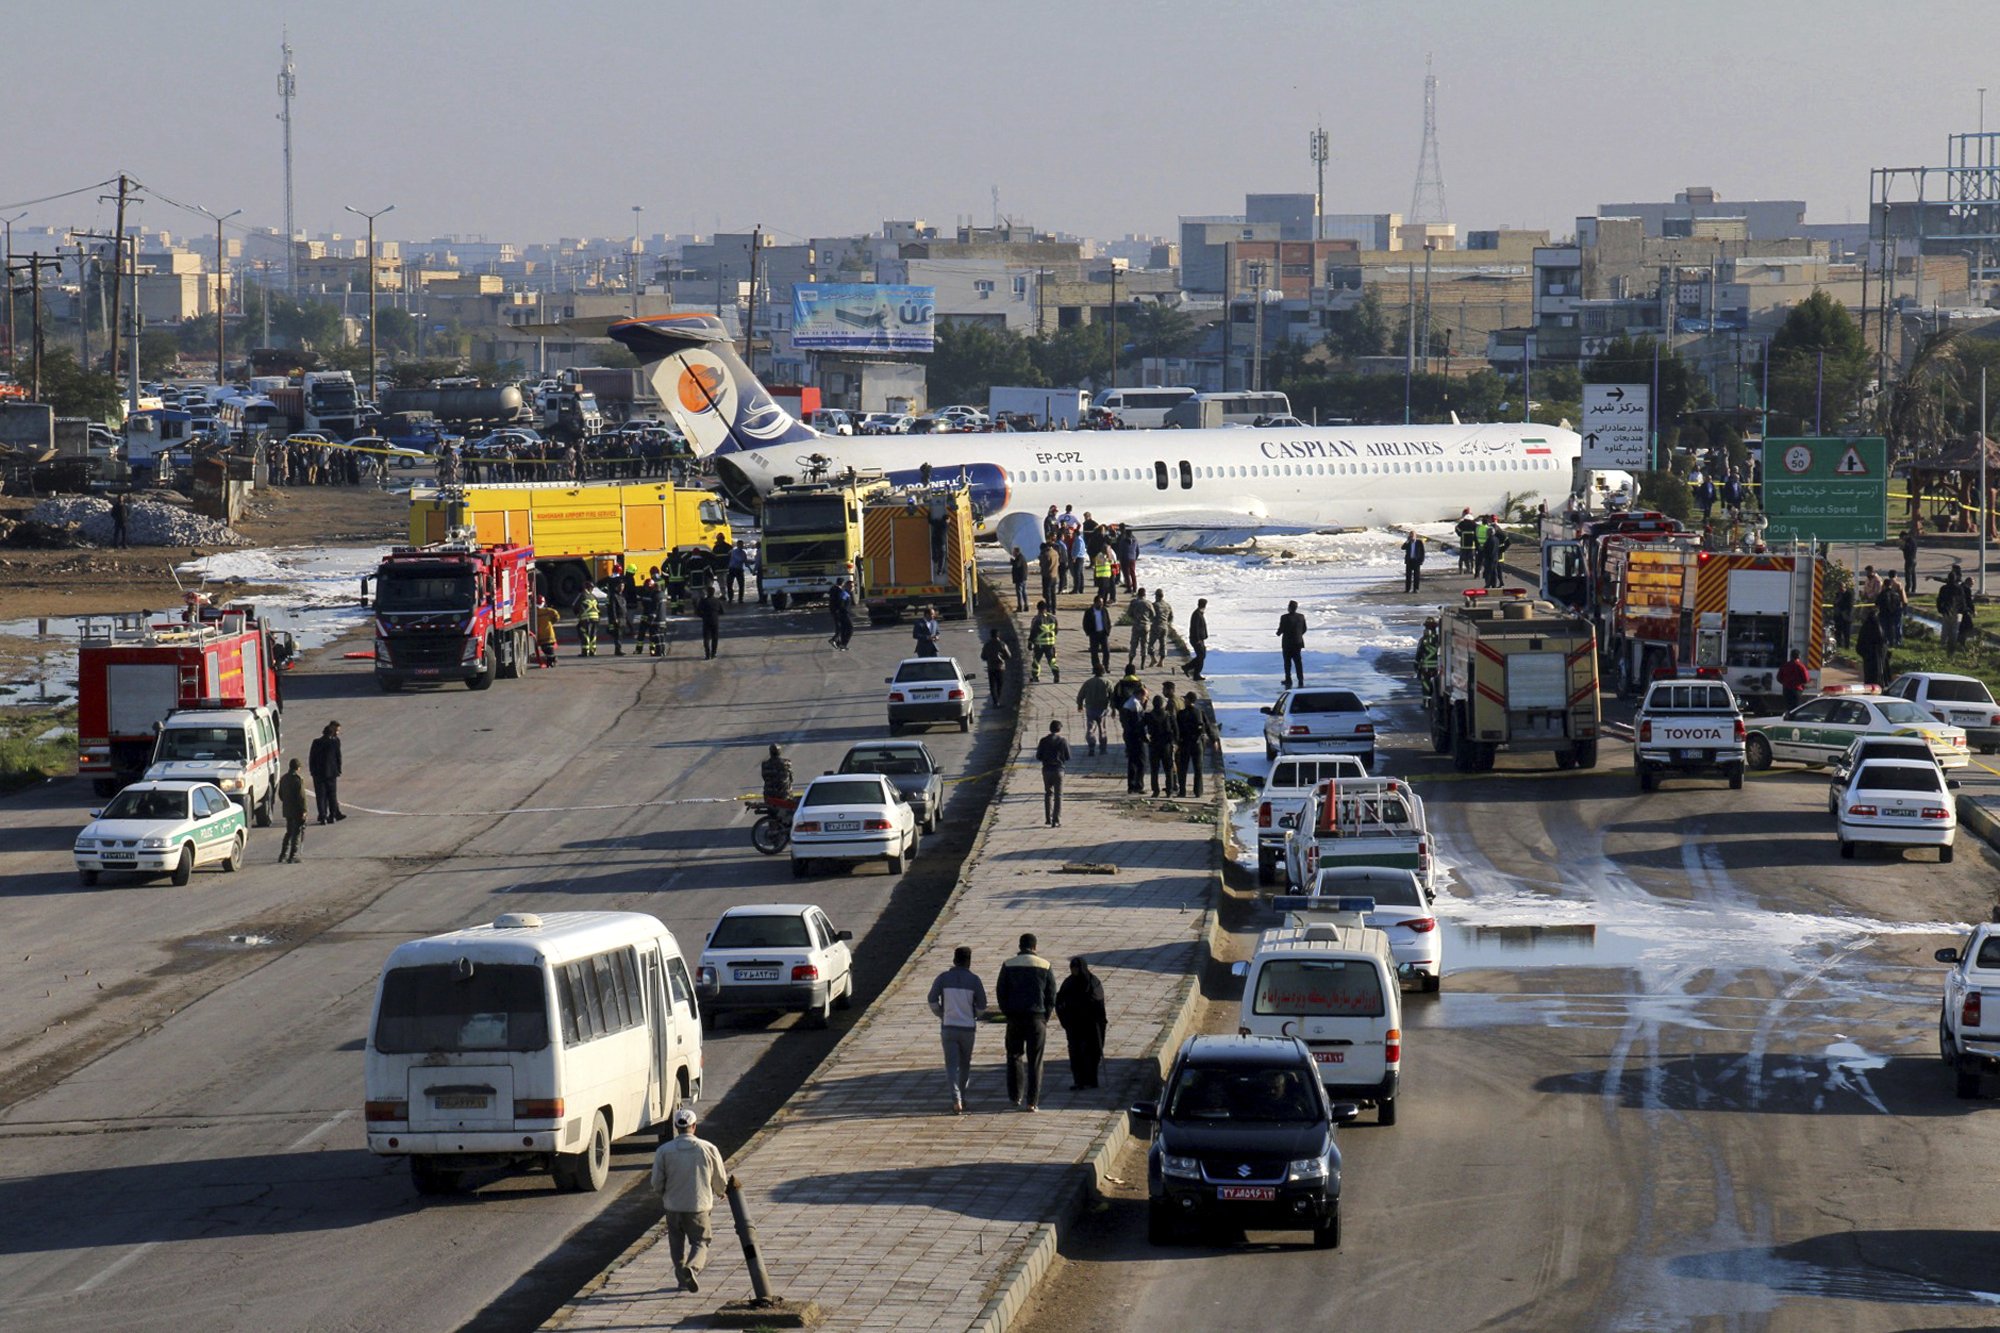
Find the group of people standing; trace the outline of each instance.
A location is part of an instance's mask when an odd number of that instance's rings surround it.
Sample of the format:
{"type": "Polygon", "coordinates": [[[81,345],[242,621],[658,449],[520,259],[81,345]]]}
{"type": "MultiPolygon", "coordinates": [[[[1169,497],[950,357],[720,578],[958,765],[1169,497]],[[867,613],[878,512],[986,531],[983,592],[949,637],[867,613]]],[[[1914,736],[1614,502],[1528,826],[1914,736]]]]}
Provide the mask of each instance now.
{"type": "MultiPolygon", "coordinates": [[[[1511,540],[1496,515],[1488,514],[1475,516],[1467,506],[1453,527],[1458,543],[1458,572],[1478,574],[1485,588],[1492,589],[1502,586],[1501,564],[1511,540]]],[[[1408,578],[1408,557],[1406,548],[1406,591],[1415,591],[1416,587],[1408,578]]]]}
{"type": "MultiPolygon", "coordinates": [[[[1041,579],[1041,600],[1053,607],[1061,591],[1082,595],[1086,573],[1107,605],[1115,604],[1121,589],[1129,595],[1137,590],[1138,537],[1128,525],[1099,524],[1088,511],[1079,517],[1069,505],[1060,511],[1052,504],[1043,521],[1043,539],[1036,561],[1041,579]]],[[[1017,548],[1010,559],[1010,574],[1016,597],[1016,611],[1028,611],[1029,560],[1025,552],[1017,548]]]]}

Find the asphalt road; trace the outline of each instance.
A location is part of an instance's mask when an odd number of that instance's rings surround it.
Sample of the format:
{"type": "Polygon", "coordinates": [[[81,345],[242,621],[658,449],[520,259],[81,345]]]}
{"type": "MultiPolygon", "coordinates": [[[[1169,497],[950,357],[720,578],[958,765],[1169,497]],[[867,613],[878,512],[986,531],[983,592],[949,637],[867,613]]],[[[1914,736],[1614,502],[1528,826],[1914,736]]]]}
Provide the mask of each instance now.
{"type": "MultiPolygon", "coordinates": [[[[496,1176],[465,1196],[419,1202],[400,1163],[368,1154],[360,1122],[363,1035],[378,969],[394,943],[519,910],[628,909],[661,916],[693,962],[707,927],[727,905],[812,900],[854,935],[862,1005],[894,974],[948,892],[984,799],[977,776],[950,786],[945,825],[902,877],[876,866],[796,883],[784,857],[763,858],[749,846],[750,813],[730,798],[754,789],[765,743],[787,743],[802,781],[834,764],[851,740],[884,736],[884,676],[909,647],[908,629],[861,630],[849,655],[828,647],[822,609],[777,615],[752,608],[725,621],[722,657],[704,663],[686,625],[668,659],[575,658],[479,695],[458,687],[381,696],[365,664],[326,653],[287,680],[286,731],[298,755],[326,718],[343,722],[347,822],[308,830],[302,864],[277,866],[278,829],[256,831],[244,871],[202,871],[187,888],[123,880],[81,890],[67,850],[92,801],[84,783],[60,782],[0,802],[0,902],[7,914],[0,970],[0,1327],[530,1328],[655,1218],[641,1191],[649,1144],[628,1140],[602,1194],[557,1194],[545,1173],[496,1176]]],[[[788,1018],[727,1020],[706,1046],[705,1132],[729,1147],[750,1135],[839,1037],[852,1015],[815,1034],[788,1018]]],[[[1010,716],[983,707],[978,728],[926,736],[950,774],[992,770],[1008,743],[1010,716]]],[[[978,640],[968,624],[949,624],[947,648],[975,671],[978,640]]]]}
{"type": "MultiPolygon", "coordinates": [[[[1720,782],[1673,781],[1650,797],[1636,791],[1626,745],[1609,744],[1597,773],[1558,775],[1546,759],[1507,759],[1493,775],[1464,779],[1412,742],[1413,715],[1403,708],[1389,771],[1439,777],[1423,789],[1455,880],[1438,905],[1448,933],[1444,993],[1406,994],[1404,1080],[1398,1125],[1347,1128],[1343,1248],[1315,1253],[1302,1236],[1253,1234],[1249,1246],[1152,1248],[1144,1242],[1144,1144],[1123,1158],[1107,1208],[1081,1223],[1026,1326],[1038,1333],[1190,1327],[1898,1329],[1994,1325],[1990,1163],[2000,1151],[2000,1108],[1958,1100],[1935,1051],[1941,973],[1931,951],[1954,940],[1947,924],[1987,919],[2000,858],[1968,833],[1949,867],[1927,852],[1840,861],[1824,806],[1825,778],[1783,765],[1732,793],[1720,782]]],[[[1237,993],[1225,973],[1209,981],[1208,1030],[1234,1030],[1237,993]]],[[[1267,908],[1245,906],[1245,932],[1275,924],[1267,908]]]]}

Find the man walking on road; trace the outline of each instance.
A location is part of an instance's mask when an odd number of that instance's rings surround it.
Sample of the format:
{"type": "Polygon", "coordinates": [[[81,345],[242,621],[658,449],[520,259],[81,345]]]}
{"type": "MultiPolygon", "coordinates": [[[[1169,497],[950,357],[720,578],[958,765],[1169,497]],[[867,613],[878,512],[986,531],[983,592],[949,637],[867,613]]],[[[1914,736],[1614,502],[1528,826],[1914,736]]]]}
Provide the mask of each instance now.
{"type": "Polygon", "coordinates": [[[306,816],[305,786],[299,758],[289,760],[288,770],[278,783],[278,798],[285,825],[285,829],[279,861],[297,863],[301,847],[306,816]]]}
{"type": "Polygon", "coordinates": [[[1035,953],[1038,941],[1034,934],[1020,935],[1019,953],[1002,964],[996,987],[997,1003],[1006,1020],[1005,1040],[1009,1102],[1031,1112],[1038,1110],[1048,1015],[1054,1010],[1056,989],[1050,964],[1035,953]]]}
{"type": "Polygon", "coordinates": [[[696,1136],[697,1116],[693,1108],[682,1106],[672,1114],[673,1138],[658,1147],[653,1162],[649,1181],[664,1213],[670,1254],[680,1290],[700,1291],[699,1275],[706,1265],[712,1233],[711,1215],[716,1195],[726,1193],[731,1181],[717,1146],[696,1136]]]}
{"type": "Polygon", "coordinates": [[[1205,666],[1208,631],[1205,611],[1207,598],[1198,599],[1197,607],[1191,615],[1187,627],[1187,636],[1192,652],[1191,659],[1180,667],[1183,674],[1197,681],[1204,680],[1203,670],[1205,666]]]}
{"type": "Polygon", "coordinates": [[[1284,684],[1288,689],[1293,685],[1295,674],[1298,686],[1303,686],[1305,682],[1302,653],[1307,626],[1305,618],[1299,611],[1299,603],[1294,600],[1289,602],[1287,611],[1280,619],[1276,635],[1281,639],[1281,650],[1284,666],[1284,684]]]}
{"type": "Polygon", "coordinates": [[[1407,535],[1403,548],[1405,593],[1420,591],[1421,586],[1421,572],[1426,556],[1426,546],[1421,536],[1412,531],[1407,535]]]}
{"type": "Polygon", "coordinates": [[[1054,539],[1045,540],[1041,548],[1039,560],[1042,586],[1042,602],[1054,607],[1060,588],[1060,577],[1062,565],[1062,554],[1054,539]]]}
{"type": "Polygon", "coordinates": [[[337,784],[342,772],[342,757],[339,722],[330,720],[309,748],[308,767],[314,786],[319,824],[325,825],[345,819],[338,801],[337,784]]]}
{"type": "Polygon", "coordinates": [[[1174,619],[1174,609],[1165,599],[1163,589],[1155,589],[1148,629],[1148,647],[1151,657],[1151,664],[1157,666],[1164,664],[1168,640],[1168,633],[1174,619]]]}
{"type": "Polygon", "coordinates": [[[1126,610],[1131,630],[1128,645],[1128,658],[1142,665],[1148,664],[1148,642],[1153,606],[1147,599],[1143,588],[1138,588],[1126,610]]]}
{"type": "Polygon", "coordinates": [[[1004,698],[1006,671],[1014,653],[1006,637],[997,631],[989,635],[981,651],[981,656],[986,665],[989,687],[989,703],[997,704],[1004,698]]]}
{"type": "Polygon", "coordinates": [[[1111,655],[1111,623],[1104,596],[1101,591],[1095,598],[1091,607],[1084,612],[1082,622],[1090,653],[1090,668],[1094,675],[1109,671],[1111,655]]]}
{"type": "Polygon", "coordinates": [[[1111,687],[1102,670],[1094,665],[1091,677],[1084,682],[1076,696],[1077,708],[1085,714],[1087,755],[1096,755],[1100,750],[1109,753],[1105,717],[1111,705],[1111,687]]]}
{"type": "Polygon", "coordinates": [[[1061,826],[1062,791],[1064,768],[1071,758],[1070,746],[1061,734],[1061,721],[1050,721],[1048,732],[1037,744],[1036,756],[1041,765],[1044,793],[1045,825],[1052,828],[1061,826]]]}
{"type": "Polygon", "coordinates": [[[701,625],[705,659],[714,659],[718,654],[722,600],[712,584],[705,584],[695,609],[700,619],[701,625]]]}
{"type": "Polygon", "coordinates": [[[1188,797],[1191,777],[1193,796],[1203,796],[1202,766],[1215,737],[1206,711],[1193,696],[1188,696],[1175,715],[1177,738],[1175,785],[1176,795],[1188,797]]]}
{"type": "Polygon", "coordinates": [[[1899,543],[1903,562],[1903,582],[1906,588],[1915,588],[1917,580],[1916,563],[1919,548],[1915,520],[1905,531],[1899,543]]]}
{"type": "Polygon", "coordinates": [[[954,949],[952,966],[935,979],[928,996],[929,1008],[939,1019],[945,1066],[955,1114],[964,1112],[979,1016],[989,1007],[984,983],[971,971],[973,956],[970,947],[960,946],[954,949]]]}
{"type": "Polygon", "coordinates": [[[1010,558],[1010,576],[1014,590],[1017,611],[1024,612],[1029,609],[1027,586],[1028,573],[1026,557],[1021,549],[1016,547],[1010,558]]]}
{"type": "Polygon", "coordinates": [[[539,659],[538,666],[542,668],[554,668],[557,658],[557,625],[559,621],[559,611],[547,604],[546,598],[537,597],[535,618],[535,633],[539,659]]]}

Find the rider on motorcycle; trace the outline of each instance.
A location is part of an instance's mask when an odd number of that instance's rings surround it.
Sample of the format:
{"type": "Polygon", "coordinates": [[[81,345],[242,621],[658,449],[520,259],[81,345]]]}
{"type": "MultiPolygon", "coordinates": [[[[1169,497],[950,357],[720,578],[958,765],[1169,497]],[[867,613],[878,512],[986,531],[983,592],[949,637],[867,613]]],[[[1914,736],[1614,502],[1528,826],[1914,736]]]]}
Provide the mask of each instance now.
{"type": "Polygon", "coordinates": [[[780,745],[772,744],[769,748],[769,757],[763,761],[760,767],[765,802],[790,803],[794,776],[791,762],[784,757],[780,745]]]}
{"type": "Polygon", "coordinates": [[[1440,639],[1437,617],[1426,617],[1423,633],[1417,644],[1415,658],[1415,670],[1425,698],[1429,699],[1435,692],[1438,667],[1440,639]]]}

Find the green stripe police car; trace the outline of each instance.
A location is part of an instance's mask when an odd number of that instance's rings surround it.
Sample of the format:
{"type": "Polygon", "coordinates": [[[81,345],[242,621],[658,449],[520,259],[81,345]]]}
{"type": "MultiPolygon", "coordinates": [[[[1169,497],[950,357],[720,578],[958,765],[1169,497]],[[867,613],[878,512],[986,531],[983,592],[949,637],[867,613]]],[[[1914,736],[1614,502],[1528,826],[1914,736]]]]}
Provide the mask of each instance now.
{"type": "Polygon", "coordinates": [[[1966,732],[1962,728],[1943,722],[1911,701],[1883,694],[1873,688],[1835,685],[1782,715],[1746,720],[1746,761],[1751,769],[1765,769],[1781,759],[1813,766],[1831,766],[1841,758],[1857,738],[1866,735],[1920,737],[1927,743],[1942,768],[1966,767],[1970,761],[1966,732]]]}
{"type": "Polygon", "coordinates": [[[164,780],[137,782],[124,788],[80,833],[74,845],[74,859],[83,885],[95,885],[104,871],[133,872],[143,876],[171,875],[174,885],[185,885],[196,867],[217,862],[226,873],[242,864],[247,837],[248,817],[246,810],[212,783],[164,780]]]}

